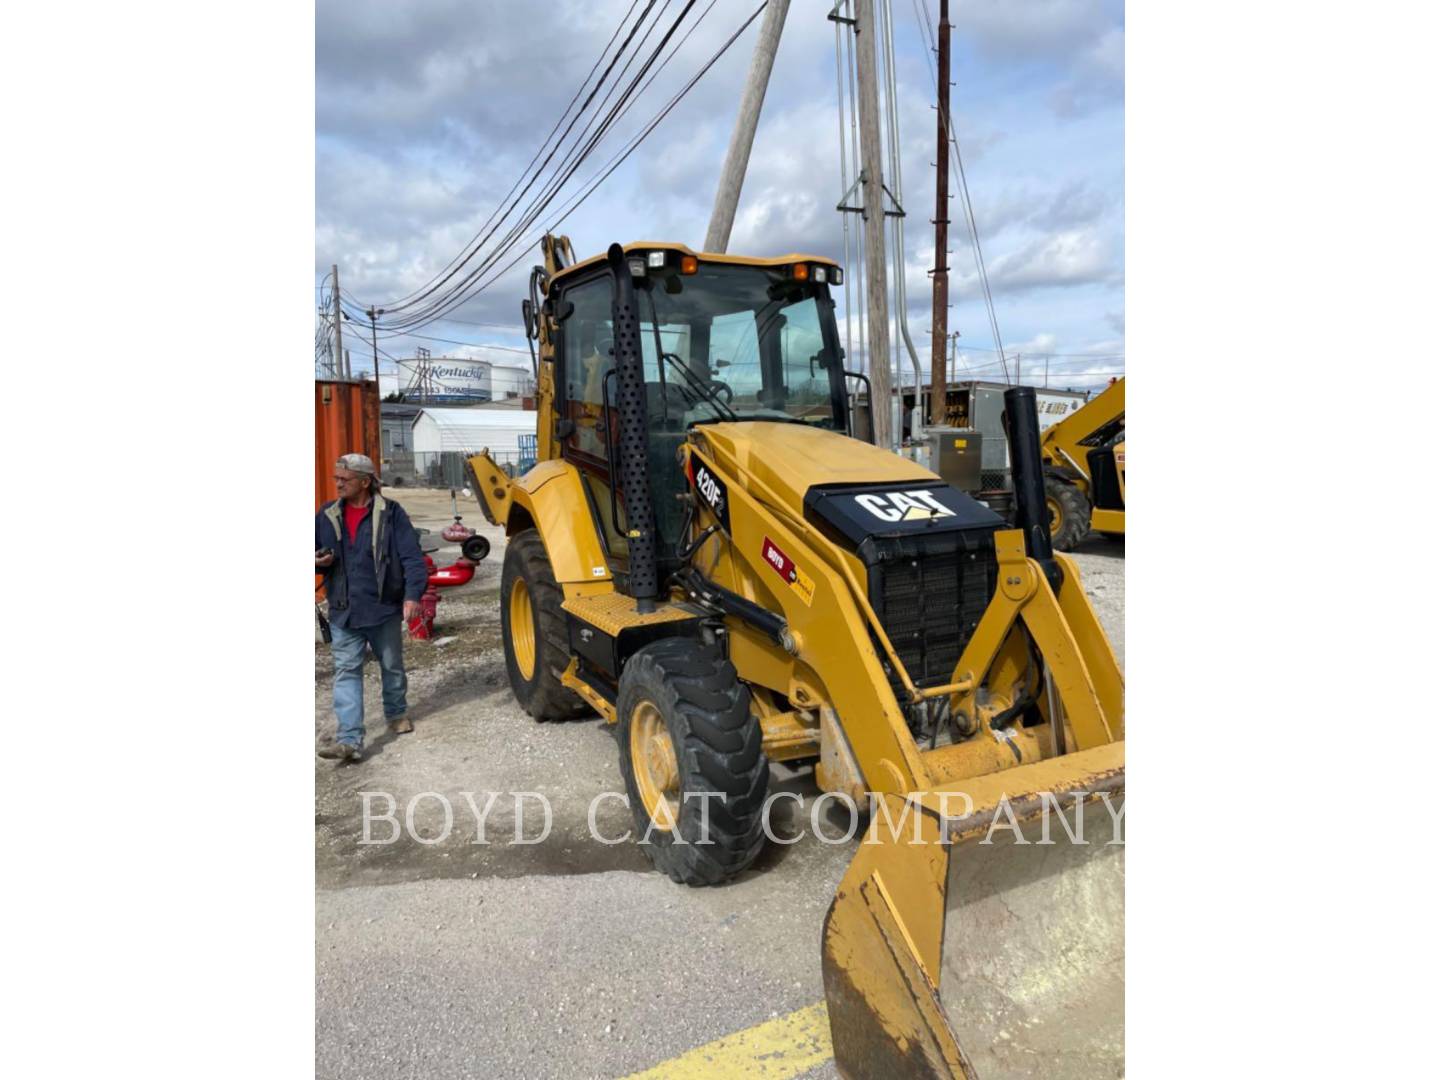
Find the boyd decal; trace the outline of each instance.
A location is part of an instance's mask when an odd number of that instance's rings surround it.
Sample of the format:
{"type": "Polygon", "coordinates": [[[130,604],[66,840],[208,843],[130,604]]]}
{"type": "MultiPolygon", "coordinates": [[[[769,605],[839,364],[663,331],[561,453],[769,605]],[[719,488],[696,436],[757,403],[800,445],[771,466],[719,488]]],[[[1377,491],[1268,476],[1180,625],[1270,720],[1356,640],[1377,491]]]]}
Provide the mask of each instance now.
{"type": "Polygon", "coordinates": [[[893,523],[904,521],[913,521],[952,516],[956,513],[939,502],[930,490],[913,490],[895,492],[862,494],[854,497],[856,502],[874,516],[884,522],[893,523]]]}
{"type": "Polygon", "coordinates": [[[769,537],[765,537],[762,549],[762,557],[791,588],[808,607],[812,603],[814,592],[814,581],[789,558],[769,537]]]}

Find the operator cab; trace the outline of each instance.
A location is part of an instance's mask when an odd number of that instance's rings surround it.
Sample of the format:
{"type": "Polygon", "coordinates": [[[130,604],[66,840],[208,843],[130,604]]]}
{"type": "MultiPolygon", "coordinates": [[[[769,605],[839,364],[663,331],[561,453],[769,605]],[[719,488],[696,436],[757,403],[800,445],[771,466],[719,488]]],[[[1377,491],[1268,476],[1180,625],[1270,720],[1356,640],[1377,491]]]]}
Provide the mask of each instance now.
{"type": "MultiPolygon", "coordinates": [[[[677,456],[691,426],[725,420],[800,423],[849,434],[852,422],[829,283],[840,283],[842,271],[831,263],[798,257],[770,261],[701,259],[682,248],[645,248],[637,245],[626,252],[637,301],[647,403],[647,452],[662,574],[679,565],[675,553],[683,538],[685,510],[677,496],[689,488],[677,456]]],[[[620,456],[613,341],[612,278],[603,257],[564,270],[551,285],[549,295],[558,324],[555,382],[556,431],[563,458],[578,467],[613,568],[623,573],[628,560],[623,524],[623,499],[615,478],[620,456]]]]}

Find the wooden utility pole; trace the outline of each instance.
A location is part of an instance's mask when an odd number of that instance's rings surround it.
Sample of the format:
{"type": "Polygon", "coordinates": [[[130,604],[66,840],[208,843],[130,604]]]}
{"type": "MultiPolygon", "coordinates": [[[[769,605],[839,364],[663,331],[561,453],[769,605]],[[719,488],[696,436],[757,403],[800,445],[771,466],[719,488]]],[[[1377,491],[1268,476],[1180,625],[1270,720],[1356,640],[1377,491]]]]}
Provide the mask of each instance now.
{"type": "Polygon", "coordinates": [[[867,346],[871,385],[870,413],[875,445],[893,449],[889,323],[885,229],[885,204],[876,63],[877,30],[873,0],[856,0],[857,93],[860,130],[866,275],[867,346]]]}
{"type": "Polygon", "coordinates": [[[727,249],[751,149],[790,0],[769,0],[755,46],[751,66],[717,190],[704,246],[704,251],[722,253],[727,249]]]}
{"type": "Polygon", "coordinates": [[[343,345],[341,299],[338,271],[338,265],[332,263],[332,306],[335,344],[334,363],[337,378],[349,378],[349,373],[343,345]]]}
{"type": "Polygon", "coordinates": [[[948,198],[949,148],[950,23],[948,18],[949,0],[940,0],[937,93],[937,139],[935,233],[935,251],[932,287],[932,336],[930,424],[945,424],[947,379],[945,347],[948,333],[948,198]]]}

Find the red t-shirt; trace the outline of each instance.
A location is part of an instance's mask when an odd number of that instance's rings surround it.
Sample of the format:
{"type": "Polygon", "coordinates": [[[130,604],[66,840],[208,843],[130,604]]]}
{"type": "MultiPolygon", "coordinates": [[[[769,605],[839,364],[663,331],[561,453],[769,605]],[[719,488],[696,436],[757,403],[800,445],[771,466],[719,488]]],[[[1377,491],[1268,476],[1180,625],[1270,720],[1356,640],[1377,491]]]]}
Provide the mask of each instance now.
{"type": "Polygon", "coordinates": [[[359,525],[370,509],[370,502],[358,507],[346,502],[344,506],[344,519],[351,543],[354,543],[359,525]]]}

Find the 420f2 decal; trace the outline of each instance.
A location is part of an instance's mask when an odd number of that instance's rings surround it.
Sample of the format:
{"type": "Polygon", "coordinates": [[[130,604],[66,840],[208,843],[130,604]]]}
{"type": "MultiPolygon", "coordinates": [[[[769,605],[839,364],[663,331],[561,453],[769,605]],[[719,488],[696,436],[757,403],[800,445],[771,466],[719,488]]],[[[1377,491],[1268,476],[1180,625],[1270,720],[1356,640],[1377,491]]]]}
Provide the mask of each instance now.
{"type": "Polygon", "coordinates": [[[718,518],[723,529],[728,533],[730,529],[730,522],[728,492],[724,483],[705,465],[692,457],[692,477],[695,489],[699,496],[712,510],[718,518]]]}

